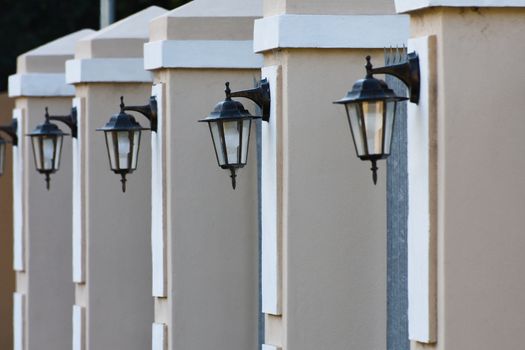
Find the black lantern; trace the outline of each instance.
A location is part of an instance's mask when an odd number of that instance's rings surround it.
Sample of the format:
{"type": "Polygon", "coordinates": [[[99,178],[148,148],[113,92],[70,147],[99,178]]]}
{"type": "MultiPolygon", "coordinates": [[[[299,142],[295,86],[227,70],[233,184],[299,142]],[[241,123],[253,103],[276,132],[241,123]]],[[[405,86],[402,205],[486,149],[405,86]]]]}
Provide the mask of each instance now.
{"type": "MultiPolygon", "coordinates": [[[[13,119],[11,124],[9,125],[0,126],[0,131],[4,132],[11,138],[11,142],[15,147],[18,143],[17,130],[17,119],[13,119]]],[[[6,147],[8,142],[0,136],[0,176],[2,176],[4,172],[5,167],[6,151],[6,147]]]]}
{"type": "Polygon", "coordinates": [[[38,172],[45,175],[46,185],[48,191],[50,188],[50,175],[58,171],[60,166],[61,154],[63,140],[63,136],[68,135],[61,130],[56,124],[51,123],[51,120],[56,120],[65,123],[71,130],[72,136],[76,138],[77,132],[77,123],[76,108],[72,108],[71,114],[66,116],[50,116],[47,107],[45,109],[45,122],[37,126],[33,132],[26,135],[31,137],[35,166],[38,172]]]}
{"type": "Polygon", "coordinates": [[[232,93],[229,87],[229,83],[226,81],[226,96],[225,100],[218,103],[210,114],[204,119],[198,121],[201,122],[207,122],[209,126],[218,164],[221,168],[229,170],[233,189],[236,189],[236,170],[246,166],[252,120],[261,118],[265,121],[269,121],[270,93],[269,88],[269,84],[265,78],[258,85],[255,89],[245,90],[232,93]],[[243,97],[253,100],[262,110],[262,116],[254,116],[249,113],[240,102],[231,99],[234,97],[243,97]]]}
{"type": "Polygon", "coordinates": [[[157,106],[155,97],[151,97],[149,105],[143,106],[125,106],[121,96],[120,113],[113,115],[110,120],[104,127],[97,129],[99,131],[104,131],[109,159],[110,168],[115,173],[121,175],[122,191],[126,192],[126,175],[133,173],[137,166],[141,135],[142,130],[150,130],[147,128],[143,128],[135,119],[132,115],[125,113],[126,110],[136,111],[146,116],[151,121],[151,131],[157,131],[157,106]]]}
{"type": "Polygon", "coordinates": [[[357,81],[344,98],[333,103],[345,105],[348,119],[357,155],[362,160],[368,160],[372,162],[373,182],[377,184],[377,160],[386,159],[390,153],[397,103],[408,99],[407,97],[399,96],[382,80],[374,78],[372,74],[390,74],[399,78],[410,88],[410,101],[417,103],[419,99],[419,66],[417,54],[409,54],[405,63],[373,69],[369,56],[366,57],[367,63],[366,67],[367,73],[365,79],[357,81]]]}

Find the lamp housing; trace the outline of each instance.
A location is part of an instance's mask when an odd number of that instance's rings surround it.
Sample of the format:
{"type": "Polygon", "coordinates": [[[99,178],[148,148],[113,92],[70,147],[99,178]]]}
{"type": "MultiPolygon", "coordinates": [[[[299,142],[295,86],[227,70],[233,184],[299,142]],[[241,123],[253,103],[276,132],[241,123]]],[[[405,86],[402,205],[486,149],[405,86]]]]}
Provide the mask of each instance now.
{"type": "Polygon", "coordinates": [[[391,145],[397,106],[398,102],[407,100],[409,98],[403,96],[399,96],[382,80],[374,78],[371,71],[372,67],[370,60],[370,56],[367,56],[367,74],[365,78],[357,81],[344,98],[333,103],[345,105],[347,116],[357,155],[361,160],[369,160],[372,164],[373,180],[375,185],[377,182],[377,160],[386,159],[390,154],[391,145]]]}
{"type": "Polygon", "coordinates": [[[243,168],[247,163],[251,126],[253,120],[258,119],[269,120],[269,107],[270,103],[269,86],[267,80],[262,80],[255,89],[240,91],[232,93],[229,86],[229,82],[226,82],[225,99],[217,104],[212,112],[205,118],[198,121],[208,123],[218,165],[223,169],[229,169],[233,189],[236,189],[236,173],[237,169],[243,168]],[[261,107],[263,116],[254,116],[239,102],[231,99],[233,96],[249,98],[261,107]]]}
{"type": "Polygon", "coordinates": [[[63,136],[68,135],[61,130],[56,124],[50,122],[50,118],[46,107],[45,123],[39,125],[30,133],[26,135],[31,137],[35,166],[38,172],[45,175],[46,185],[48,191],[50,187],[50,175],[59,170],[63,140],[63,136]]]}
{"type": "Polygon", "coordinates": [[[149,129],[141,126],[132,115],[125,113],[125,108],[122,96],[121,99],[120,112],[112,116],[107,124],[103,127],[96,130],[104,132],[109,160],[110,169],[115,173],[121,175],[122,191],[126,192],[126,175],[134,172],[137,167],[139,150],[140,146],[141,132],[149,129]]]}

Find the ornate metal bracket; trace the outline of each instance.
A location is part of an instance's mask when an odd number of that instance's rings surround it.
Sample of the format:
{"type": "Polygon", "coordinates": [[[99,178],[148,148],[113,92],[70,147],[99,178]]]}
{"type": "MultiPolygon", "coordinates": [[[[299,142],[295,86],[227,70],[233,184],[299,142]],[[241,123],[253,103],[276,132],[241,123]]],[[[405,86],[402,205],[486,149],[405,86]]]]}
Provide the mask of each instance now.
{"type": "Polygon", "coordinates": [[[253,89],[237,91],[230,94],[231,97],[241,97],[246,98],[251,100],[255,103],[261,108],[262,112],[262,120],[269,122],[270,116],[270,105],[271,101],[270,92],[270,88],[269,83],[266,78],[258,82],[257,87],[253,89]]]}
{"type": "Polygon", "coordinates": [[[77,122],[77,111],[76,107],[72,107],[71,112],[69,115],[63,116],[50,116],[48,112],[48,107],[46,107],[45,110],[45,118],[48,120],[52,120],[61,122],[69,127],[71,131],[71,135],[73,138],[77,138],[78,131],[77,122]]]}
{"type": "Polygon", "coordinates": [[[18,138],[17,131],[18,123],[17,119],[13,118],[11,124],[9,125],[0,126],[0,131],[2,131],[8,135],[10,136],[12,144],[15,146],[19,145],[18,144],[18,138]]]}
{"type": "Polygon", "coordinates": [[[158,115],[157,102],[155,96],[151,96],[149,100],[149,104],[142,106],[125,106],[123,101],[123,97],[121,97],[121,111],[133,111],[138,112],[145,116],[150,122],[152,131],[157,132],[157,121],[158,115]]]}
{"type": "Polygon", "coordinates": [[[407,54],[406,62],[378,68],[373,68],[370,62],[370,56],[367,56],[367,75],[380,74],[386,74],[394,76],[401,80],[409,89],[409,97],[411,102],[418,104],[420,95],[420,73],[419,58],[417,53],[413,52],[407,54]]]}

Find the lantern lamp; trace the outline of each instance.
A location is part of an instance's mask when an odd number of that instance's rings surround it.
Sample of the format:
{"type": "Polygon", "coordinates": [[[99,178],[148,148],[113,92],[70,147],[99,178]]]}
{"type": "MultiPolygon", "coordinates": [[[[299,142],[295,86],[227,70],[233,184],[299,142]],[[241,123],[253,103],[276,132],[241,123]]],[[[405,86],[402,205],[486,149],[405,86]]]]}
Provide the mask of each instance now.
{"type": "MultiPolygon", "coordinates": [[[[6,125],[0,126],[0,130],[9,136],[14,147],[18,144],[17,129],[17,119],[13,119],[11,125],[6,125]]],[[[0,136],[0,176],[2,176],[4,172],[5,167],[6,151],[6,147],[8,142],[0,136]]]]}
{"type": "Polygon", "coordinates": [[[377,184],[377,160],[389,158],[390,153],[397,103],[410,99],[411,102],[418,103],[419,99],[419,61],[416,53],[409,53],[407,57],[407,61],[403,63],[374,69],[370,61],[370,56],[365,57],[367,61],[366,68],[367,73],[365,78],[357,81],[344,98],[334,102],[345,106],[348,119],[357,155],[361,160],[371,161],[372,165],[371,169],[374,184],[377,184]],[[397,77],[409,87],[409,97],[399,96],[382,80],[374,78],[372,74],[389,74],[397,77]]]}
{"type": "Polygon", "coordinates": [[[71,135],[76,138],[77,134],[77,115],[76,108],[72,108],[71,114],[66,116],[50,116],[47,107],[45,109],[45,122],[39,125],[30,133],[26,135],[31,137],[35,166],[38,172],[45,175],[46,187],[48,191],[50,188],[50,175],[58,171],[60,166],[61,154],[63,141],[63,137],[68,134],[63,132],[57,125],[51,122],[51,120],[59,121],[67,125],[71,130],[71,135]]]}
{"type": "Polygon", "coordinates": [[[151,124],[151,130],[156,132],[157,128],[157,105],[155,97],[151,97],[148,105],[142,106],[124,106],[123,96],[121,98],[120,113],[113,115],[104,127],[97,129],[97,131],[104,131],[109,160],[110,168],[113,172],[121,176],[122,192],[126,192],[126,175],[132,173],[136,170],[140,145],[141,131],[150,129],[141,126],[132,115],[125,113],[125,111],[135,111],[141,113],[149,119],[151,124]]]}
{"type": "Polygon", "coordinates": [[[260,81],[254,89],[231,92],[228,81],[226,83],[225,100],[218,103],[210,114],[204,119],[198,121],[201,122],[207,122],[210,130],[216,157],[219,166],[223,169],[229,170],[233,189],[236,189],[236,171],[246,165],[252,120],[261,119],[268,122],[270,110],[270,90],[268,81],[265,79],[260,81]],[[242,97],[247,98],[255,102],[262,109],[262,116],[254,116],[239,102],[231,99],[234,97],[242,97]]]}

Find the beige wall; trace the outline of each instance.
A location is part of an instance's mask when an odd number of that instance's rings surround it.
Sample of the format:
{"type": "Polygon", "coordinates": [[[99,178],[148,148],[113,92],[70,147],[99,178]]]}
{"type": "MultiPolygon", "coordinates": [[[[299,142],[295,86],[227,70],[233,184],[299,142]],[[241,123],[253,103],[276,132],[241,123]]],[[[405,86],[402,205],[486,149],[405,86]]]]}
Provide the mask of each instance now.
{"type": "Polygon", "coordinates": [[[295,14],[322,15],[320,14],[331,15],[365,15],[392,14],[395,12],[394,7],[394,2],[391,0],[370,0],[366,1],[360,0],[326,0],[322,1],[316,0],[267,0],[262,2],[264,3],[264,13],[265,17],[284,13],[295,14]]]}
{"type": "MultiPolygon", "coordinates": [[[[26,294],[26,345],[28,350],[37,349],[66,349],[71,347],[71,307],[73,303],[74,291],[71,281],[71,204],[71,137],[64,137],[60,170],[51,176],[51,189],[47,192],[44,177],[36,171],[29,137],[25,137],[18,142],[24,144],[25,150],[23,162],[26,192],[23,202],[27,215],[24,219],[25,226],[25,255],[26,271],[17,273],[17,291],[26,294]]],[[[16,98],[16,108],[22,109],[25,121],[24,136],[44,121],[44,109],[47,105],[51,115],[67,115],[71,108],[71,98],[36,98],[16,98]]],[[[70,133],[66,126],[59,125],[62,131],[70,133]]]]}
{"type": "Polygon", "coordinates": [[[364,78],[364,57],[371,52],[376,62],[382,62],[382,50],[330,50],[298,49],[276,51],[265,55],[265,66],[282,65],[282,100],[283,112],[278,115],[282,136],[282,164],[283,226],[283,317],[267,316],[266,343],[281,346],[286,350],[327,348],[334,349],[381,349],[386,347],[386,219],[385,184],[386,162],[379,162],[379,179],[377,187],[372,184],[369,164],[359,160],[356,156],[343,108],[331,103],[346,94],[355,80],[364,78]]]}
{"type": "MultiPolygon", "coordinates": [[[[255,140],[255,125],[253,128],[247,166],[238,172],[236,191],[232,190],[229,172],[218,168],[208,126],[197,122],[211,112],[216,103],[224,99],[224,83],[230,80],[232,90],[241,90],[253,87],[254,81],[259,79],[259,72],[254,70],[174,69],[156,73],[157,81],[166,84],[166,118],[165,122],[167,213],[168,298],[157,299],[156,322],[167,323],[169,335],[169,349],[253,349],[257,348],[258,284],[257,164],[255,140]]],[[[253,106],[248,100],[240,99],[247,108],[253,106]]]]}
{"type": "MultiPolygon", "coordinates": [[[[123,84],[80,84],[76,86],[76,96],[85,99],[85,108],[82,112],[83,118],[84,137],[82,146],[86,156],[86,164],[81,165],[87,170],[85,186],[86,229],[85,233],[86,265],[86,284],[76,284],[76,304],[86,308],[86,327],[87,350],[112,349],[142,350],[150,347],[151,331],[151,324],[153,320],[153,302],[151,296],[151,258],[150,225],[151,196],[150,135],[149,131],[143,131],[137,171],[127,177],[127,192],[122,194],[120,177],[110,171],[108,157],[103,132],[98,132],[94,129],[104,126],[112,115],[119,112],[120,96],[124,96],[125,105],[143,105],[147,103],[151,92],[151,85],[135,83],[123,84]]],[[[149,127],[149,122],[139,114],[131,112],[142,126],[149,127]]]]}
{"type": "MultiPolygon", "coordinates": [[[[6,147],[6,155],[4,173],[0,180],[0,284],[2,287],[0,289],[0,349],[8,349],[12,348],[12,316],[13,298],[12,294],[15,289],[15,274],[12,268],[13,254],[13,224],[12,219],[13,215],[12,200],[12,159],[11,146],[6,147]]],[[[10,125],[12,117],[12,109],[14,106],[14,101],[8,98],[5,92],[0,95],[0,125],[10,125]]],[[[2,134],[3,139],[7,139],[5,134],[2,134]]]]}
{"type": "MultiPolygon", "coordinates": [[[[432,348],[449,350],[464,349],[478,349],[523,348],[523,340],[525,305],[522,298],[525,287],[522,270],[525,263],[525,237],[523,233],[523,209],[525,205],[525,190],[522,185],[525,166],[523,134],[525,130],[525,120],[523,116],[523,83],[525,79],[525,70],[520,68],[525,54],[523,35],[525,28],[525,9],[505,9],[460,8],[456,9],[429,9],[411,14],[412,36],[437,35],[437,100],[432,102],[437,106],[438,176],[437,192],[438,208],[437,212],[438,242],[438,343],[432,348]]],[[[414,348],[424,348],[415,344],[414,348]]]]}

